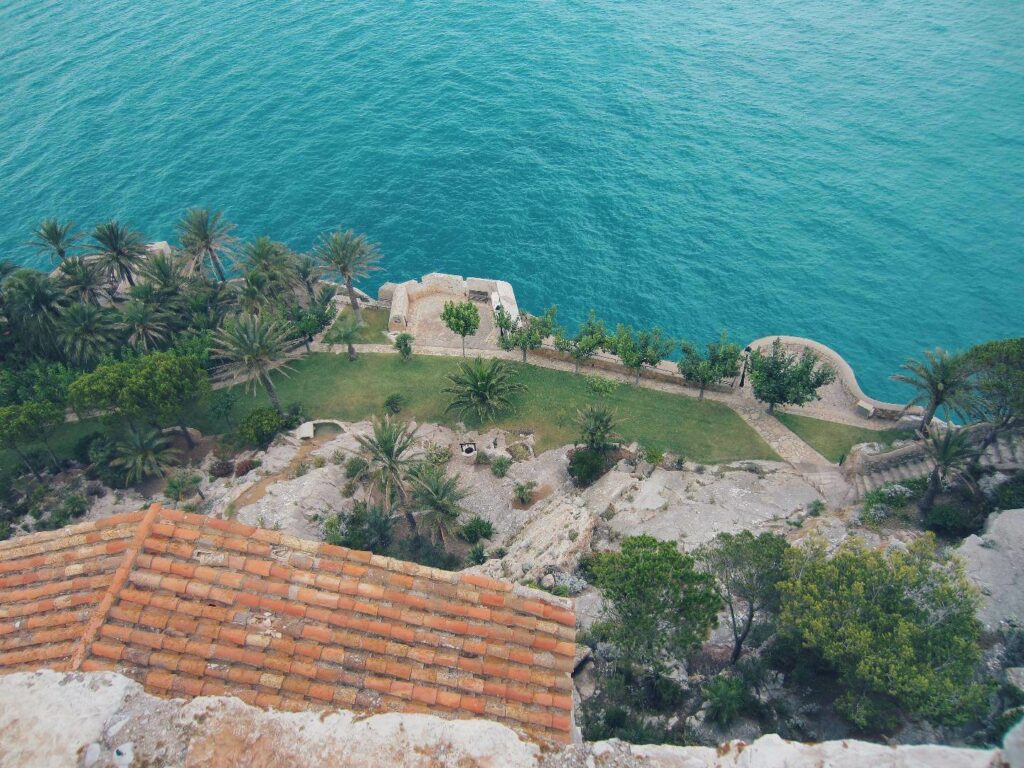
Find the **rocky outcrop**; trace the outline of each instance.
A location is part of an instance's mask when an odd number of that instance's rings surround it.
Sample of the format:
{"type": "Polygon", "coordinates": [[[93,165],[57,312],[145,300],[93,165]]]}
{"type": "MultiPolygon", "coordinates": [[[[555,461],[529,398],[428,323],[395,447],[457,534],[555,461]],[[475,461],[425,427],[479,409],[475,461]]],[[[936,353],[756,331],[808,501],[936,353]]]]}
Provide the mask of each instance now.
{"type": "Polygon", "coordinates": [[[980,536],[974,534],[963,541],[957,552],[964,561],[967,575],[978,587],[982,596],[978,617],[989,630],[996,630],[1003,621],[1019,626],[1024,624],[1024,508],[994,514],[989,518],[985,532],[980,536]]]}
{"type": "MultiPolygon", "coordinates": [[[[868,765],[878,768],[992,768],[1022,765],[1012,751],[963,749],[928,745],[891,747],[851,740],[800,745],[769,734],[748,745],[736,741],[717,748],[700,747],[638,746],[615,741],[573,745],[559,750],[543,749],[499,724],[482,720],[449,720],[427,715],[381,715],[362,717],[346,711],[287,713],[259,710],[230,697],[201,697],[190,701],[158,699],[143,692],[140,685],[113,673],[61,673],[42,671],[0,677],[0,765],[27,768],[160,766],[278,768],[305,766],[461,768],[642,768],[841,768],[868,765]]],[[[1024,725],[1007,737],[1007,744],[1018,744],[1024,736],[1024,725]]]]}

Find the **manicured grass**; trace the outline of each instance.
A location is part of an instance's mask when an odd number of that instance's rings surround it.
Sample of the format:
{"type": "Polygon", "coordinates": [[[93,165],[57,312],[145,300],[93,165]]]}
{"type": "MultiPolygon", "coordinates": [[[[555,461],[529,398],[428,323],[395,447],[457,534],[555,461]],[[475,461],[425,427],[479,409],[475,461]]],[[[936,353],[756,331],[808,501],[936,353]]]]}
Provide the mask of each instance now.
{"type": "MultiPolygon", "coordinates": [[[[383,412],[383,403],[390,394],[400,393],[406,401],[399,418],[452,425],[459,419],[453,414],[444,413],[449,398],[441,391],[449,384],[445,376],[456,369],[459,359],[417,356],[403,363],[397,355],[363,354],[353,363],[343,354],[319,353],[297,360],[287,372],[273,371],[272,376],[283,405],[299,402],[310,417],[357,421],[383,412]]],[[[778,459],[770,447],[729,408],[721,404],[622,384],[604,401],[617,415],[618,431],[627,442],[636,441],[646,447],[670,451],[693,461],[709,463],[746,459],[778,459]]],[[[577,440],[576,410],[601,399],[590,391],[584,377],[565,372],[513,363],[528,391],[521,395],[515,412],[495,422],[493,426],[534,434],[538,450],[545,450],[577,440]]],[[[59,458],[70,457],[77,440],[91,431],[104,429],[100,420],[65,423],[50,440],[59,458]]],[[[201,407],[188,417],[188,423],[209,435],[225,429],[201,407]]],[[[236,410],[235,422],[254,408],[269,405],[262,388],[257,388],[255,397],[244,393],[236,410]]],[[[17,454],[0,450],[0,478],[18,470],[17,454]]]]}
{"type": "MultiPolygon", "coordinates": [[[[295,363],[286,376],[276,372],[272,375],[283,405],[300,401],[310,416],[354,421],[381,413],[385,398],[397,392],[406,399],[400,418],[453,425],[458,418],[444,411],[449,399],[442,391],[448,384],[446,377],[460,362],[456,359],[414,355],[408,362],[402,362],[397,355],[363,354],[353,363],[345,355],[313,354],[295,363]]],[[[729,408],[718,403],[622,385],[606,400],[618,417],[618,430],[625,440],[683,455],[688,459],[708,463],[744,459],[778,459],[770,447],[729,408]]],[[[515,412],[495,422],[496,427],[534,433],[537,447],[542,450],[573,442],[577,437],[576,410],[597,399],[589,390],[583,376],[526,365],[514,364],[528,391],[521,396],[515,412]]],[[[268,404],[262,389],[253,397],[247,397],[238,417],[251,408],[268,404]]],[[[217,427],[202,413],[189,421],[207,433],[217,427]]]]}
{"type": "Polygon", "coordinates": [[[910,439],[913,435],[912,431],[892,429],[876,430],[817,419],[800,415],[779,412],[775,415],[786,426],[831,462],[839,463],[855,444],[869,442],[877,442],[888,444],[900,439],[910,439]]]}
{"type": "MultiPolygon", "coordinates": [[[[389,343],[385,335],[388,329],[389,311],[381,308],[362,308],[362,314],[364,325],[360,327],[356,343],[367,343],[378,344],[389,343]]],[[[338,343],[334,338],[334,327],[345,318],[351,314],[351,308],[346,307],[339,314],[334,324],[324,337],[324,343],[338,343]]]]}

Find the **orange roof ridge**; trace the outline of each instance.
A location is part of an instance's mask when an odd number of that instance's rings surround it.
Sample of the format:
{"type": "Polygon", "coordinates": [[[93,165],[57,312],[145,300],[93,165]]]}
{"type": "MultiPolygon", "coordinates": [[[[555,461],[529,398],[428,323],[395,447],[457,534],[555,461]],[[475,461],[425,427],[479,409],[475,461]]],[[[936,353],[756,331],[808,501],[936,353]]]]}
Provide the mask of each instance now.
{"type": "Polygon", "coordinates": [[[148,691],[164,696],[233,695],[253,704],[289,709],[335,706],[364,711],[428,712],[459,717],[489,717],[550,740],[567,741],[571,732],[575,617],[571,600],[478,574],[450,572],[219,519],[152,505],[146,510],[0,542],[0,673],[43,667],[65,670],[115,670],[141,682],[148,691]]]}

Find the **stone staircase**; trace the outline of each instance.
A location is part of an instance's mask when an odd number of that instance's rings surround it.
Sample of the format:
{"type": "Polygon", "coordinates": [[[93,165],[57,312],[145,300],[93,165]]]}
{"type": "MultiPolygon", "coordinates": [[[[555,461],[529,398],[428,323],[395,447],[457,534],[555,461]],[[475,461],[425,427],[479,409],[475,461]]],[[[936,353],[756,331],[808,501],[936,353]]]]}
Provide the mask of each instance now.
{"type": "MultiPolygon", "coordinates": [[[[929,474],[934,465],[921,449],[910,453],[903,449],[903,460],[896,464],[886,465],[882,462],[871,471],[851,473],[847,478],[854,490],[854,500],[859,500],[868,492],[888,483],[924,477],[929,474]]],[[[1024,434],[1010,434],[1002,436],[986,450],[981,460],[981,466],[995,470],[1012,472],[1024,469],[1024,434]]],[[[878,457],[883,458],[885,453],[878,457]]]]}

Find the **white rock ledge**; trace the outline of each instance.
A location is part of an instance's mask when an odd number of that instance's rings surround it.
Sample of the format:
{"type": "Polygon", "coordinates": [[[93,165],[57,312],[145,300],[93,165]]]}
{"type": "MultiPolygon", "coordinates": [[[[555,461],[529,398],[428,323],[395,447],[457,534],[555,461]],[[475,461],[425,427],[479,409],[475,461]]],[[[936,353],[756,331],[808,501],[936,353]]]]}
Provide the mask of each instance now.
{"type": "Polygon", "coordinates": [[[59,673],[46,670],[0,676],[0,766],[31,768],[133,766],[226,766],[232,768],[289,768],[297,766],[456,768],[585,768],[855,768],[995,768],[1024,766],[1024,725],[1019,725],[1007,740],[1007,750],[977,750],[928,745],[891,747],[858,741],[836,741],[810,745],[785,741],[773,734],[746,745],[736,741],[718,748],[631,745],[615,740],[556,749],[535,745],[503,725],[483,720],[449,720],[427,715],[358,715],[348,711],[287,713],[259,710],[231,697],[202,697],[190,701],[160,699],[145,693],[139,684],[113,673],[59,673]]]}

